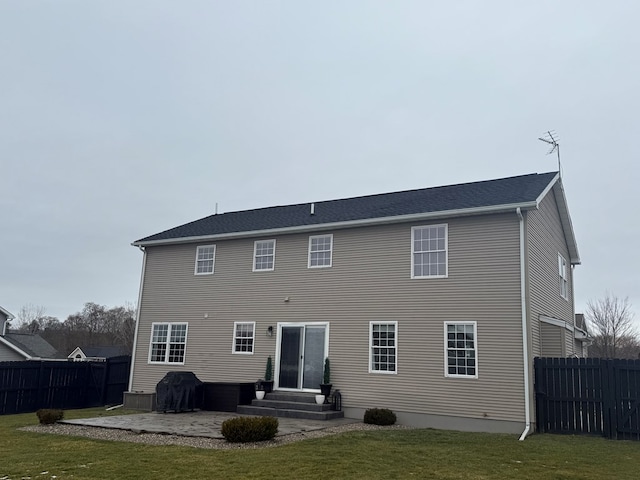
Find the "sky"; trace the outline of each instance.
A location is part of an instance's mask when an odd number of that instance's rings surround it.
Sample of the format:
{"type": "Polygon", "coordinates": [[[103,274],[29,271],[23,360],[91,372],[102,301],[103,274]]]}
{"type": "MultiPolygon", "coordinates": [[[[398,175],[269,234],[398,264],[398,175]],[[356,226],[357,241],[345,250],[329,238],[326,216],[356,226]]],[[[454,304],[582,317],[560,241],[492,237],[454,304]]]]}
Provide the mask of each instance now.
{"type": "Polygon", "coordinates": [[[582,262],[574,271],[576,311],[583,311],[587,302],[609,293],[628,298],[640,318],[639,188],[640,36],[640,3],[627,1],[455,1],[321,1],[47,1],[2,0],[0,4],[0,305],[15,314],[26,304],[43,306],[47,314],[64,319],[90,301],[111,307],[137,301],[143,254],[130,242],[213,213],[241,210],[427,187],[557,170],[557,159],[538,138],[553,129],[560,140],[563,181],[582,262]]]}

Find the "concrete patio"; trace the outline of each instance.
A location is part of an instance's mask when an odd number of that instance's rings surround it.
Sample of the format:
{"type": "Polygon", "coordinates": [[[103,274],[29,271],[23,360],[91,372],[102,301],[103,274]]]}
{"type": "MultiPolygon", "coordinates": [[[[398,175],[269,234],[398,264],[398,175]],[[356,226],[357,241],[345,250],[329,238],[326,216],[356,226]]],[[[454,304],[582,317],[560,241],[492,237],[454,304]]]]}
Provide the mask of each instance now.
{"type": "MultiPolygon", "coordinates": [[[[247,416],[235,413],[202,411],[174,413],[146,413],[116,416],[90,418],[73,420],[64,420],[60,423],[131,431],[137,433],[156,433],[194,437],[201,437],[219,439],[223,438],[221,432],[222,423],[228,419],[241,416],[247,416]]],[[[346,424],[359,423],[358,420],[343,418],[323,421],[288,418],[278,418],[279,424],[277,436],[319,430],[346,424]]]]}

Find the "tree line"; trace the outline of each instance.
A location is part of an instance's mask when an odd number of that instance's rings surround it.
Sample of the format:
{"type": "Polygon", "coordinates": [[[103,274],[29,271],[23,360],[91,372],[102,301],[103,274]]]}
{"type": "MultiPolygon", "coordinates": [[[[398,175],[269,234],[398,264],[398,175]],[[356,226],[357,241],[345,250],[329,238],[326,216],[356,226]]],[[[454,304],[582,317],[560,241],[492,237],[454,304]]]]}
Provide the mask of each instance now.
{"type": "Polygon", "coordinates": [[[15,329],[22,332],[38,334],[54,347],[61,354],[68,355],[77,347],[116,346],[124,346],[128,352],[132,353],[135,330],[136,308],[130,304],[110,308],[91,302],[86,302],[82,310],[68,316],[63,322],[56,317],[45,315],[45,307],[33,305],[24,305],[16,315],[16,322],[15,329]]]}
{"type": "Polygon", "coordinates": [[[640,358],[640,336],[634,320],[634,314],[628,298],[620,298],[615,295],[607,293],[603,298],[588,302],[585,314],[588,332],[592,339],[592,343],[588,348],[588,356],[600,358],[619,358],[636,359],[640,358]]]}

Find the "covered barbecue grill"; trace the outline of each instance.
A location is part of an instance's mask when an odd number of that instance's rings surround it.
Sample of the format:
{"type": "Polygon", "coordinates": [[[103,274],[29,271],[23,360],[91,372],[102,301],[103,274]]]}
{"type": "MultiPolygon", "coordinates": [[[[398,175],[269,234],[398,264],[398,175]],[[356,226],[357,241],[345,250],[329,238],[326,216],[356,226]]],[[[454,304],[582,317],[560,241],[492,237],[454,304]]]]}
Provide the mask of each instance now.
{"type": "Polygon", "coordinates": [[[173,371],[166,374],[156,387],[156,397],[157,411],[165,412],[171,410],[175,412],[190,410],[201,407],[202,387],[203,383],[197,378],[193,372],[183,372],[173,371]]]}

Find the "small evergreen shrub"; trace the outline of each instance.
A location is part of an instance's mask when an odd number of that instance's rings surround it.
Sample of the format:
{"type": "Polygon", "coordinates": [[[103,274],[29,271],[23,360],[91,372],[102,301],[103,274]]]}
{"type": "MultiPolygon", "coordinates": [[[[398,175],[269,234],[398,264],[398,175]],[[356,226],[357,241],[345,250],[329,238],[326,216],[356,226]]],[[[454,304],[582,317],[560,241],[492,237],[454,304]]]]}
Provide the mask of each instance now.
{"type": "Polygon", "coordinates": [[[39,409],[36,413],[39,420],[40,424],[53,424],[60,420],[64,419],[64,414],[63,410],[55,409],[39,409]]]}
{"type": "Polygon", "coordinates": [[[272,357],[268,355],[265,372],[265,378],[264,376],[265,381],[272,381],[273,379],[273,372],[272,357]]]}
{"type": "Polygon", "coordinates": [[[387,409],[376,408],[372,408],[365,411],[364,418],[364,423],[370,424],[381,425],[393,425],[397,419],[395,414],[391,410],[387,409]]]}
{"type": "Polygon", "coordinates": [[[221,430],[222,434],[228,442],[237,443],[256,442],[270,440],[274,438],[278,430],[278,420],[273,417],[236,417],[223,422],[221,430]]]}

